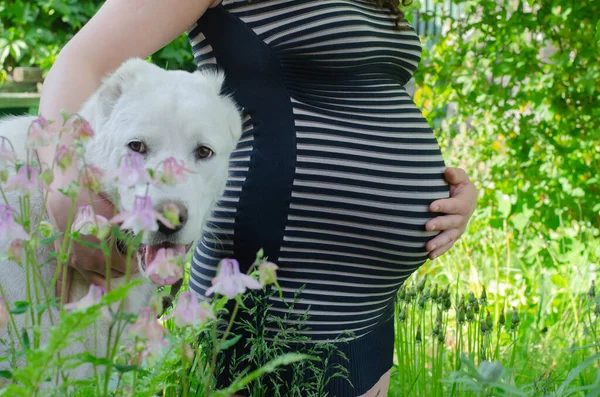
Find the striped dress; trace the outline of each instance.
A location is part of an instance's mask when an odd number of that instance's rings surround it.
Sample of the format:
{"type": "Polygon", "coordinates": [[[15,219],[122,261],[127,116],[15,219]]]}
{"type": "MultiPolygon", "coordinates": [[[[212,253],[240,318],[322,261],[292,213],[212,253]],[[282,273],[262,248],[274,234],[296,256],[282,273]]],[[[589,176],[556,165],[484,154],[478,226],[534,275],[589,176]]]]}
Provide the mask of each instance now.
{"type": "Polygon", "coordinates": [[[436,233],[425,231],[424,224],[434,216],[428,209],[430,202],[450,195],[443,174],[445,167],[434,133],[404,88],[420,62],[421,48],[419,37],[406,21],[395,27],[395,16],[366,0],[224,0],[222,4],[209,10],[187,31],[199,69],[216,67],[225,72],[227,89],[239,104],[245,115],[243,135],[230,160],[230,177],[225,192],[217,204],[194,254],[190,285],[202,297],[216,273],[219,261],[225,257],[236,258],[246,270],[260,248],[279,267],[278,278],[283,294],[267,296],[270,316],[284,317],[279,326],[267,326],[264,338],[271,341],[283,328],[302,326],[300,334],[314,343],[333,342],[349,360],[339,360],[347,369],[347,379],[334,379],[325,387],[330,396],[354,396],[366,393],[393,364],[393,302],[399,286],[428,259],[425,245],[436,233]]]}

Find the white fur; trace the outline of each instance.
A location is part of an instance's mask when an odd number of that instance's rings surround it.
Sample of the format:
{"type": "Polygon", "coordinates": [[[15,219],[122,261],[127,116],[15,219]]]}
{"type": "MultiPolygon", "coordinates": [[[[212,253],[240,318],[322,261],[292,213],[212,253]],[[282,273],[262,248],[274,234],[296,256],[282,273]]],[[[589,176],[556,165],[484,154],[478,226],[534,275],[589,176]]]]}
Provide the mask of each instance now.
{"type": "MultiPolygon", "coordinates": [[[[157,232],[144,234],[144,242],[147,246],[167,240],[176,244],[191,244],[198,238],[211,208],[224,189],[227,178],[229,157],[241,135],[241,117],[232,100],[220,94],[224,76],[212,73],[167,71],[139,59],[131,59],[123,64],[116,72],[104,80],[103,84],[83,106],[80,113],[91,125],[96,134],[86,147],[86,162],[107,171],[118,168],[121,157],[129,151],[128,143],[133,140],[143,141],[147,147],[145,162],[146,168],[156,168],[160,162],[171,156],[184,161],[186,168],[193,170],[185,185],[160,189],[151,186],[148,192],[154,205],[170,200],[177,200],[188,208],[188,221],[180,231],[168,237],[157,232]],[[200,145],[208,146],[216,154],[208,160],[197,160],[193,151],[200,145]]],[[[14,262],[4,261],[0,265],[0,280],[10,307],[14,306],[15,301],[26,300],[26,281],[24,269],[14,262]]],[[[10,118],[0,122],[0,136],[6,136],[13,144],[20,159],[26,158],[25,140],[32,116],[10,118]]],[[[146,280],[144,284],[134,289],[125,302],[125,312],[136,313],[146,305],[156,286],[146,280]]],[[[146,188],[124,189],[107,182],[102,188],[104,194],[116,201],[118,195],[121,210],[130,210],[135,194],[144,195],[146,188]]],[[[87,293],[90,285],[76,273],[72,281],[71,298],[76,301],[87,293]]],[[[42,212],[42,192],[32,198],[32,219],[47,218],[42,212]]],[[[99,352],[105,352],[107,324],[99,323],[97,327],[99,352]]],[[[92,345],[91,336],[81,343],[72,345],[66,355],[90,349],[92,345]]],[[[42,281],[47,284],[53,277],[56,269],[54,263],[42,269],[42,281]]],[[[8,202],[14,208],[19,208],[17,193],[8,193],[8,202]]],[[[37,254],[38,264],[48,260],[48,251],[41,248],[37,254]]],[[[25,315],[15,316],[18,328],[27,327],[25,315]]],[[[89,368],[79,368],[71,376],[80,377],[88,375],[89,368]]],[[[51,325],[47,314],[42,321],[42,332],[51,325]]],[[[5,252],[9,242],[0,242],[0,252],[5,252]]],[[[7,340],[6,330],[2,330],[1,339],[7,340]]],[[[113,285],[124,281],[113,280],[113,285]]],[[[0,343],[0,353],[5,347],[0,343]]],[[[54,319],[58,317],[54,310],[54,319]]]]}

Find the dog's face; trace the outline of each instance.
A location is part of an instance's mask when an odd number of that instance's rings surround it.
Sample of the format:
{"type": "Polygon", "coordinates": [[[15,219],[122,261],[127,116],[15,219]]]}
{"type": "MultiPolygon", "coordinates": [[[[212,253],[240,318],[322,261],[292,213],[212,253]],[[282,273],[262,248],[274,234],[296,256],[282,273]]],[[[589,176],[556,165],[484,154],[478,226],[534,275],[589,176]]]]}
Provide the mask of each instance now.
{"type": "Polygon", "coordinates": [[[92,141],[87,145],[86,157],[89,162],[107,171],[118,169],[122,159],[127,153],[136,152],[143,156],[145,168],[160,170],[165,160],[172,158],[184,163],[187,182],[174,186],[140,186],[133,188],[122,187],[113,182],[106,183],[102,190],[123,210],[129,211],[133,208],[135,197],[149,195],[154,207],[160,211],[166,205],[173,205],[179,210],[181,224],[173,230],[161,224],[158,231],[144,233],[143,243],[147,248],[143,259],[147,263],[153,259],[159,248],[172,248],[182,252],[198,238],[211,208],[223,191],[227,179],[229,158],[241,134],[241,119],[238,110],[232,100],[220,94],[223,82],[222,76],[211,73],[189,73],[181,71],[166,71],[141,60],[129,60],[109,77],[95,96],[84,107],[85,117],[89,117],[96,134],[92,141]]]}

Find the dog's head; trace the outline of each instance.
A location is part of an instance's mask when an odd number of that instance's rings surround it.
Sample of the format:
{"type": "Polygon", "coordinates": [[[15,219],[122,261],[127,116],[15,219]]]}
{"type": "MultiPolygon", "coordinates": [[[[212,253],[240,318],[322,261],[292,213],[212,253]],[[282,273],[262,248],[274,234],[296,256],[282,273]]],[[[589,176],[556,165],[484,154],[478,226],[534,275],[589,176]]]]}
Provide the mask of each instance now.
{"type": "Polygon", "coordinates": [[[159,248],[171,248],[182,251],[198,238],[211,208],[223,191],[227,179],[229,158],[241,134],[242,124],[239,111],[231,99],[221,94],[223,79],[222,75],[214,73],[167,71],[139,59],[134,59],[126,62],[113,74],[106,79],[93,97],[87,102],[82,111],[83,116],[87,118],[95,132],[95,137],[87,144],[86,160],[108,172],[119,168],[122,158],[131,151],[142,154],[145,168],[159,169],[166,159],[173,158],[183,162],[187,171],[187,182],[174,186],[140,186],[133,188],[125,188],[110,182],[105,183],[102,192],[119,205],[121,211],[131,211],[136,196],[149,196],[155,208],[159,211],[167,205],[175,206],[180,212],[180,224],[173,229],[160,224],[159,231],[145,233],[143,243],[146,247],[144,259],[147,263],[152,260],[159,248]]]}

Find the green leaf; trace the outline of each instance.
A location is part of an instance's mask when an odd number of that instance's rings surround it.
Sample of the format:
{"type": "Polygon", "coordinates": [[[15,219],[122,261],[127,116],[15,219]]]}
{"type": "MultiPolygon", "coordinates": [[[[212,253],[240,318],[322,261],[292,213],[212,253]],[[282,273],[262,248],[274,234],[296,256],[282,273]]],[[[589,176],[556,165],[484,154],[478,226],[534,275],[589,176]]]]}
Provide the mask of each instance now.
{"type": "Polygon", "coordinates": [[[278,367],[306,360],[310,360],[319,361],[320,359],[316,357],[297,353],[288,353],[270,361],[262,367],[241,378],[236,379],[227,389],[220,390],[211,395],[224,397],[235,394],[237,391],[242,389],[253,381],[266,374],[275,371],[278,367]]]}
{"type": "Polygon", "coordinates": [[[79,244],[85,247],[93,249],[101,249],[101,246],[98,244],[92,243],[78,238],[74,238],[74,241],[79,244]]]}
{"type": "Polygon", "coordinates": [[[11,379],[12,377],[12,372],[7,370],[0,370],[0,377],[7,379],[11,379]]]}
{"type": "Polygon", "coordinates": [[[111,366],[112,362],[106,358],[98,357],[94,356],[90,353],[86,353],[81,356],[81,361],[84,362],[90,363],[97,366],[111,366]]]}
{"type": "Polygon", "coordinates": [[[19,301],[15,302],[15,308],[9,311],[12,315],[13,314],[17,315],[25,313],[29,309],[30,305],[30,303],[26,301],[19,301]]]}
{"type": "Polygon", "coordinates": [[[135,280],[123,285],[118,287],[104,295],[101,301],[102,305],[109,305],[117,302],[126,297],[130,290],[136,286],[141,284],[145,281],[141,280],[135,280]]]}
{"type": "Polygon", "coordinates": [[[500,215],[501,218],[506,219],[510,214],[512,206],[509,196],[505,194],[500,191],[496,191],[496,198],[498,207],[498,211],[500,215]]]}
{"type": "Polygon", "coordinates": [[[30,348],[30,340],[27,332],[24,328],[22,331],[22,339],[23,345],[26,350],[29,350],[30,348]]]}
{"type": "Polygon", "coordinates": [[[595,35],[596,41],[600,43],[600,20],[599,20],[596,25],[596,33],[595,35]]]}
{"type": "Polygon", "coordinates": [[[62,233],[59,233],[55,235],[47,238],[41,239],[40,242],[41,245],[50,245],[60,237],[62,236],[62,233]]]}
{"type": "Polygon", "coordinates": [[[225,350],[236,344],[241,338],[242,335],[238,335],[228,340],[222,341],[219,345],[219,350],[225,350]]]}
{"type": "Polygon", "coordinates": [[[134,371],[138,369],[138,366],[132,365],[124,365],[114,364],[113,367],[118,371],[122,373],[124,373],[134,371]]]}

